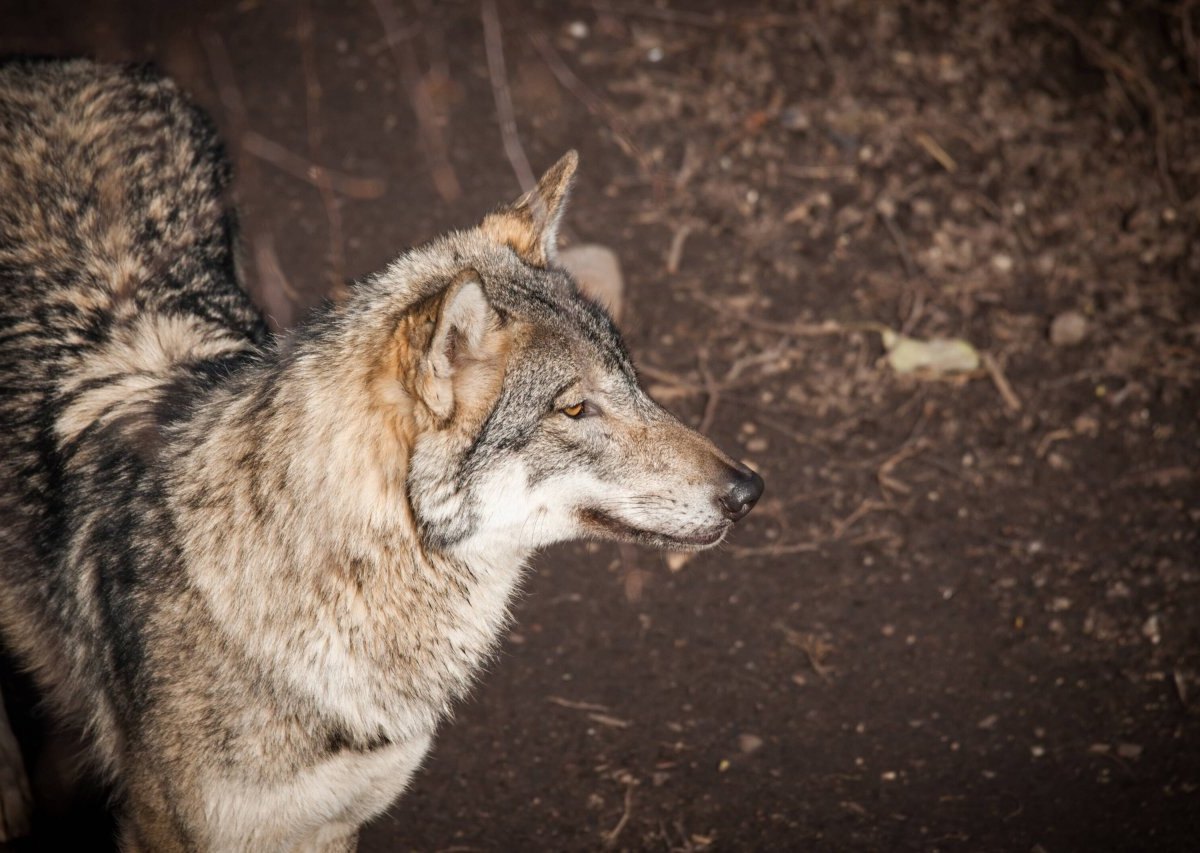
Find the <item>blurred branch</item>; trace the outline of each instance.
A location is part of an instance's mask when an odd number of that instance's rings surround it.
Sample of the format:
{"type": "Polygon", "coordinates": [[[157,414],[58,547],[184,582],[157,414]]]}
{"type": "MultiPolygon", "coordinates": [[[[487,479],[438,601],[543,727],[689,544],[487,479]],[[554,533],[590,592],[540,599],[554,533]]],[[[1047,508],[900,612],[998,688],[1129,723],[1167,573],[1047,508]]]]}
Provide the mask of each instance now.
{"type": "Polygon", "coordinates": [[[519,138],[504,56],[501,30],[495,0],[482,0],[481,9],[488,69],[500,127],[504,149],[523,192],[529,193],[535,188],[536,182],[531,166],[519,138]]]}
{"type": "Polygon", "coordinates": [[[411,44],[411,38],[419,30],[414,27],[403,29],[399,26],[395,11],[389,0],[371,0],[384,29],[388,44],[399,67],[402,81],[418,123],[419,136],[424,156],[436,190],[444,202],[454,202],[461,194],[461,186],[448,156],[436,107],[430,95],[411,44]]]}

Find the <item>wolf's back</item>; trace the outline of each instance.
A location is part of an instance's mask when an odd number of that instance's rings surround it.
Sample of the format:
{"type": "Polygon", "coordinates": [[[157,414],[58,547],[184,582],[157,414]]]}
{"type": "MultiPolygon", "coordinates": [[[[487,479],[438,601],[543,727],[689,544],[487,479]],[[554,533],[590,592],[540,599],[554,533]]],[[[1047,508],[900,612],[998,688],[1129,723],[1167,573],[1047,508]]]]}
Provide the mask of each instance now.
{"type": "Polygon", "coordinates": [[[145,435],[168,390],[190,371],[218,372],[265,337],[265,326],[240,286],[234,265],[232,213],[226,198],[230,170],[209,120],[170,83],[149,70],[73,61],[0,64],[0,583],[0,622],[11,643],[51,629],[81,630],[87,594],[63,557],[100,507],[122,497],[95,493],[103,471],[136,470],[133,436],[145,435]]]}
{"type": "Polygon", "coordinates": [[[190,339],[170,340],[172,329],[182,325],[259,341],[265,334],[260,316],[244,294],[235,272],[232,212],[225,199],[230,170],[211,124],[169,81],[148,70],[73,61],[13,63],[0,66],[0,412],[6,449],[30,445],[29,419],[48,404],[57,410],[70,401],[56,396],[89,361],[122,345],[121,333],[135,315],[167,318],[156,335],[142,337],[120,364],[129,372],[161,370],[166,364],[184,359],[190,339]]]}

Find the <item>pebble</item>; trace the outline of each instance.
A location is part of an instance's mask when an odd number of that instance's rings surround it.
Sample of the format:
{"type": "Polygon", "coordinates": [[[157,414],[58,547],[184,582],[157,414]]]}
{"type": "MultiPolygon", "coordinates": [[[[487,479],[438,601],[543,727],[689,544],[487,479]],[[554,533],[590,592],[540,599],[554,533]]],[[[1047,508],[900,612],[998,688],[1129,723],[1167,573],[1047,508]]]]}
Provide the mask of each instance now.
{"type": "Polygon", "coordinates": [[[763,739],[759,736],[749,733],[744,733],[739,735],[737,741],[740,751],[744,754],[751,754],[759,750],[764,744],[763,739]]]}
{"type": "Polygon", "coordinates": [[[677,572],[684,568],[691,560],[694,556],[694,552],[668,552],[665,559],[668,569],[672,572],[677,572]]]}
{"type": "Polygon", "coordinates": [[[582,292],[606,307],[615,319],[619,320],[623,299],[624,283],[617,255],[609,248],[596,244],[584,244],[565,249],[559,252],[558,260],[576,280],[582,292]]]}
{"type": "Polygon", "coordinates": [[[1122,758],[1130,760],[1135,760],[1141,757],[1144,748],[1141,745],[1129,743],[1122,743],[1117,746],[1117,755],[1122,758]]]}
{"type": "Polygon", "coordinates": [[[1053,319],[1050,329],[1050,341],[1054,346],[1065,347],[1074,346],[1083,342],[1088,333],[1088,320],[1079,311],[1069,310],[1059,314],[1053,319]]]}

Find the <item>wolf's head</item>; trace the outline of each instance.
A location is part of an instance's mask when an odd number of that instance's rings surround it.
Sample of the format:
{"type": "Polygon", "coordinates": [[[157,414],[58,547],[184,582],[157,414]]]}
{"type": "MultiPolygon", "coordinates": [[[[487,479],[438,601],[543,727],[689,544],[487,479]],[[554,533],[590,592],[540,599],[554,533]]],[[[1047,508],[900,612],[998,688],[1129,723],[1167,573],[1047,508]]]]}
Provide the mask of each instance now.
{"type": "Polygon", "coordinates": [[[406,254],[362,287],[392,301],[390,344],[381,377],[384,398],[404,409],[397,421],[406,449],[405,493],[424,547],[464,555],[522,554],[556,541],[585,537],[626,540],[675,549],[696,549],[714,545],[753,507],[763,490],[762,479],[657,405],[641,389],[628,354],[607,312],[580,292],[569,274],[556,263],[556,233],[578,161],[573,151],[547,172],[533,192],[490,214],[473,230],[455,233],[406,254]]]}

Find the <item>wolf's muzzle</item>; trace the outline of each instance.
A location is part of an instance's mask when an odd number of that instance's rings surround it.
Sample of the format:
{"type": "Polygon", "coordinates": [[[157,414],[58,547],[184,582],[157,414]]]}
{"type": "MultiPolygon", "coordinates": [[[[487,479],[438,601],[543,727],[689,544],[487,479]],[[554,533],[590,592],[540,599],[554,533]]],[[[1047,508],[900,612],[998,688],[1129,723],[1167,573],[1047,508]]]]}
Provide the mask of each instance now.
{"type": "Polygon", "coordinates": [[[749,513],[763,493],[764,481],[757,473],[742,465],[736,464],[730,469],[731,481],[719,499],[722,510],[729,519],[736,522],[749,513]]]}

